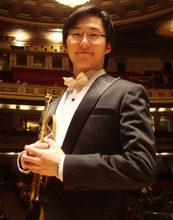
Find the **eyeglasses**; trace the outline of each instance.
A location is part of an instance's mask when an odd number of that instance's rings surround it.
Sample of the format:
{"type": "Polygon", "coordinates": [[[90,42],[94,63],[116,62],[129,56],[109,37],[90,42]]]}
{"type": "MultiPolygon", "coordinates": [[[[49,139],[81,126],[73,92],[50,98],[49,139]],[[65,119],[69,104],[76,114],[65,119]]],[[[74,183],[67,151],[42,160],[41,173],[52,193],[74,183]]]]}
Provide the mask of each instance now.
{"type": "Polygon", "coordinates": [[[72,31],[68,34],[72,37],[70,38],[77,41],[81,41],[84,35],[87,36],[87,39],[92,42],[96,41],[101,39],[101,37],[105,37],[106,39],[106,36],[101,34],[102,33],[91,31],[93,32],[84,33],[77,31],[72,31]]]}

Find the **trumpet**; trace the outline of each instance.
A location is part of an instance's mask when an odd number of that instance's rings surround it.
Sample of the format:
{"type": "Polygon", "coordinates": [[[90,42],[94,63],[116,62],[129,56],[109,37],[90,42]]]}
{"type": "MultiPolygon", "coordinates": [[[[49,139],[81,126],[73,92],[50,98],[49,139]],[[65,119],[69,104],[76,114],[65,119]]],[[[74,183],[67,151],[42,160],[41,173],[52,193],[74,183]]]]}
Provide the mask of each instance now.
{"type": "MultiPolygon", "coordinates": [[[[50,101],[52,97],[49,93],[45,97],[45,106],[42,115],[42,124],[41,129],[39,133],[39,142],[41,143],[43,142],[43,138],[49,133],[54,133],[55,131],[55,115],[52,115],[47,118],[47,117],[49,106],[50,101]]],[[[43,187],[47,184],[48,178],[48,177],[37,174],[33,174],[33,178],[31,187],[30,202],[32,205],[33,207],[33,201],[39,201],[40,197],[40,192],[43,187]]],[[[45,220],[43,209],[41,207],[40,211],[39,220],[45,220]]],[[[34,216],[34,220],[36,220],[35,218],[34,216]]]]}

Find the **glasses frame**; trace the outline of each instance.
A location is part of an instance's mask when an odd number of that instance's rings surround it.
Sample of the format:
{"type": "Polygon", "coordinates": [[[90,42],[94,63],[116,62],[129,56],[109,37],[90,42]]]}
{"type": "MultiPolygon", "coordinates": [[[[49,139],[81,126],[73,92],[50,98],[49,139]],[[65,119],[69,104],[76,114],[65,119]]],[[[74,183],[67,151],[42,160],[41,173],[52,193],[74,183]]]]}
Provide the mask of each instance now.
{"type": "Polygon", "coordinates": [[[105,37],[106,39],[106,35],[104,35],[100,33],[99,32],[100,36],[98,39],[90,39],[90,36],[89,38],[88,33],[82,33],[80,38],[78,39],[79,38],[74,38],[73,39],[72,34],[73,33],[69,32],[69,36],[71,36],[71,40],[72,39],[79,42],[83,39],[84,35],[87,37],[88,41],[93,42],[94,42],[101,39],[101,37],[105,37]]]}

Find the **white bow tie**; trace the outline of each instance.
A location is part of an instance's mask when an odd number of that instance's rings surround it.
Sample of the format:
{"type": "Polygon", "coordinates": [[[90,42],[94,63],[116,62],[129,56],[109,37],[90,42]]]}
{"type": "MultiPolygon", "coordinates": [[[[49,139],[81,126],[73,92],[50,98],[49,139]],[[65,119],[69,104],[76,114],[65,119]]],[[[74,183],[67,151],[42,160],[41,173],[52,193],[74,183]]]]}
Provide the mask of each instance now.
{"type": "Polygon", "coordinates": [[[86,74],[82,72],[76,77],[78,78],[68,77],[63,77],[64,81],[64,85],[69,86],[67,87],[72,88],[86,85],[88,83],[88,79],[86,75],[84,75],[86,74]]]}

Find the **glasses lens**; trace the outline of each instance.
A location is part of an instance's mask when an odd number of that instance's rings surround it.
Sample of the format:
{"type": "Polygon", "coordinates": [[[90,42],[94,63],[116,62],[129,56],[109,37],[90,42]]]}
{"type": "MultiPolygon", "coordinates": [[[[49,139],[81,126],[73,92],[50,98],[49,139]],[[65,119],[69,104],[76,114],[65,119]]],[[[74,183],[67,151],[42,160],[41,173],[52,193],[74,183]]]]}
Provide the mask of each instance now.
{"type": "Polygon", "coordinates": [[[98,40],[100,38],[101,34],[97,32],[92,32],[87,35],[90,40],[98,40]]]}
{"type": "Polygon", "coordinates": [[[99,40],[102,35],[98,32],[92,32],[94,31],[87,33],[83,33],[79,31],[72,31],[71,30],[70,35],[72,39],[79,40],[79,41],[83,38],[84,34],[86,36],[88,40],[92,41],[99,40]]]}
{"type": "Polygon", "coordinates": [[[78,32],[75,31],[74,33],[73,30],[70,34],[72,39],[80,40],[82,37],[82,33],[78,32]]]}

